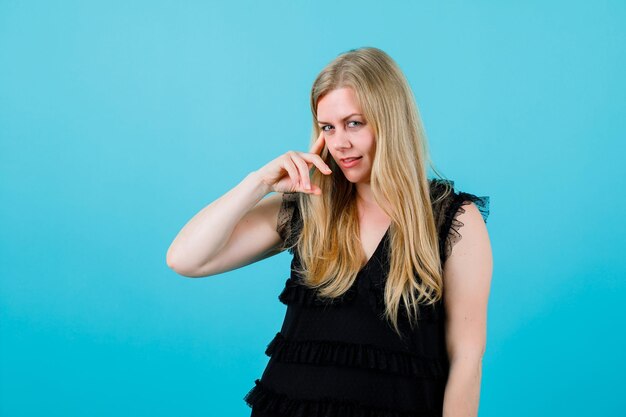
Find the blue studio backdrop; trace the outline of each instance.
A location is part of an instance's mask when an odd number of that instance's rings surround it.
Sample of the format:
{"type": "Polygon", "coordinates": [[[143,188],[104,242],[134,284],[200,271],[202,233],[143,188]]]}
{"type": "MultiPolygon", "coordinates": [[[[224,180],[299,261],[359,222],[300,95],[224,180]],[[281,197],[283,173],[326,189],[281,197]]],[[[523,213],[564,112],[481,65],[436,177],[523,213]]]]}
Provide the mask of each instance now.
{"type": "Polygon", "coordinates": [[[622,1],[445,1],[343,1],[211,2],[139,1],[0,1],[0,415],[6,417],[151,416],[250,416],[243,398],[269,361],[263,350],[281,326],[286,307],[276,299],[290,271],[288,252],[219,276],[193,279],[180,276],[166,266],[166,250],[182,226],[198,211],[236,185],[245,176],[288,150],[308,151],[311,123],[308,92],[317,73],[339,53],[361,46],[381,47],[398,62],[413,88],[436,167],[464,191],[491,197],[491,213],[488,221],[494,260],[479,416],[623,416],[626,402],[622,394],[626,347],[624,306],[626,261],[623,255],[625,190],[626,3],[622,1]]]}

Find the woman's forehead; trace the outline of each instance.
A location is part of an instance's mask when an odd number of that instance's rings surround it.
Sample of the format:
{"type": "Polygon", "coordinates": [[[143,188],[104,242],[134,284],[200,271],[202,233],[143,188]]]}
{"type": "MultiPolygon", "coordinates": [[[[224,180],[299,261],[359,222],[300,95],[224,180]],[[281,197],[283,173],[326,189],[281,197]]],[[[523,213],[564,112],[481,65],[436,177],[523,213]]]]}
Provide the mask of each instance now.
{"type": "Polygon", "coordinates": [[[351,88],[342,88],[333,90],[322,96],[318,102],[317,111],[317,118],[320,122],[324,121],[328,122],[332,119],[341,121],[354,115],[362,115],[362,112],[357,100],[356,96],[351,88]]]}

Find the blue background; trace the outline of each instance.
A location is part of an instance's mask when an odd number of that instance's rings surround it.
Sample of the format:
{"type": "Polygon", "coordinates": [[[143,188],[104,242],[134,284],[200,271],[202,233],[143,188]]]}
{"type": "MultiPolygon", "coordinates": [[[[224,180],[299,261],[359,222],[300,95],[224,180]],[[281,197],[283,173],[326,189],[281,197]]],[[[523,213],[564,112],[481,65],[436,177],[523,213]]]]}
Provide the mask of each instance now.
{"type": "Polygon", "coordinates": [[[289,254],[285,253],[239,270],[203,279],[182,278],[167,267],[164,256],[177,231],[198,211],[237,184],[249,173],[290,149],[308,150],[311,121],[307,94],[316,75],[336,54],[360,46],[376,46],[388,52],[400,65],[414,90],[436,166],[462,190],[491,197],[490,231],[494,263],[480,408],[480,416],[623,416],[626,338],[624,234],[626,62],[626,3],[621,1],[329,2],[278,1],[274,2],[76,1],[47,2],[0,0],[0,275],[0,415],[5,416],[249,416],[243,398],[268,363],[263,351],[282,323],[285,307],[277,298],[289,273],[289,254]]]}

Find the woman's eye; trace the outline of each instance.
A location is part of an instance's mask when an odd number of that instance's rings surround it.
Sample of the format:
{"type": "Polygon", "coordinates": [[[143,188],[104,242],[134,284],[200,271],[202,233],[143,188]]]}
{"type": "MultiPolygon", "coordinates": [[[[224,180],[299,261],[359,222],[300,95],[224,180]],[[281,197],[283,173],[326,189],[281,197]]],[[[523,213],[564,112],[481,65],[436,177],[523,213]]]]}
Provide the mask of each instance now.
{"type": "MultiPolygon", "coordinates": [[[[356,127],[363,124],[362,122],[358,121],[352,121],[348,122],[348,125],[353,124],[355,124],[350,126],[351,127],[356,127]]],[[[321,127],[321,130],[327,132],[333,127],[330,125],[326,125],[321,127]]]]}

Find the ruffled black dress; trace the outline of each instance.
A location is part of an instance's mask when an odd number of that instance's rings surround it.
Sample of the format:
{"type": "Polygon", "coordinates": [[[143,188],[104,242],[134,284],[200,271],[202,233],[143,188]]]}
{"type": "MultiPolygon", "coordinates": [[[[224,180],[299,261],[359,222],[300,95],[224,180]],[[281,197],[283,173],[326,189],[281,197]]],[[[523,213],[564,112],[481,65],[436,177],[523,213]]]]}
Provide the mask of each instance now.
{"type": "MultiPolygon", "coordinates": [[[[406,315],[399,314],[400,337],[383,318],[385,281],[388,270],[389,229],[359,274],[354,285],[338,299],[331,302],[316,298],[315,291],[300,284],[300,276],[293,271],[300,261],[295,247],[288,249],[293,255],[291,273],[278,299],[288,307],[281,329],[269,343],[265,352],[270,358],[265,371],[243,399],[252,409],[251,417],[394,417],[441,416],[444,392],[449,366],[445,343],[443,299],[434,306],[422,306],[417,328],[410,329],[406,315]]],[[[486,223],[489,212],[489,197],[455,191],[433,207],[438,228],[442,264],[451,252],[452,247],[461,237],[459,230],[462,225],[455,216],[465,211],[461,206],[475,202],[486,223]]],[[[278,230],[288,247],[297,239],[301,222],[296,193],[284,195],[279,217],[278,230]]],[[[443,188],[443,181],[454,182],[449,180],[430,179],[432,201],[443,188]]]]}

